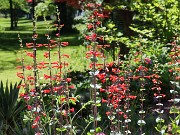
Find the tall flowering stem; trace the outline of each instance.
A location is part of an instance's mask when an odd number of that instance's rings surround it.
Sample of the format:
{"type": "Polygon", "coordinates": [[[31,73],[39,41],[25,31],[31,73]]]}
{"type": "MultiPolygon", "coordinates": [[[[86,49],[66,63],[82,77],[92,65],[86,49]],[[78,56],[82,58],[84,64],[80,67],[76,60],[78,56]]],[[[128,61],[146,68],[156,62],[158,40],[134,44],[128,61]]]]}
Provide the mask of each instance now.
{"type": "Polygon", "coordinates": [[[180,102],[180,92],[179,94],[180,87],[180,83],[179,85],[180,79],[180,70],[179,66],[180,62],[179,56],[180,58],[180,51],[179,38],[177,35],[175,38],[174,36],[174,40],[171,44],[171,50],[170,54],[171,62],[167,63],[171,65],[171,69],[169,71],[172,75],[172,81],[170,81],[170,82],[172,86],[172,90],[171,88],[170,92],[172,95],[172,99],[168,100],[171,102],[172,106],[169,113],[173,115],[171,119],[171,123],[168,126],[168,130],[166,131],[170,134],[179,134],[180,132],[178,131],[177,130],[177,126],[179,129],[179,122],[176,121],[179,120],[180,114],[179,108],[177,104],[180,102]]]}
{"type": "Polygon", "coordinates": [[[86,42],[89,49],[88,53],[87,51],[86,54],[86,58],[89,58],[90,60],[90,64],[91,72],[90,70],[91,80],[91,85],[90,83],[91,89],[91,95],[90,97],[93,102],[94,102],[92,105],[92,112],[94,121],[93,126],[94,129],[93,130],[94,134],[96,134],[96,130],[98,126],[98,122],[100,119],[100,117],[98,113],[98,105],[100,101],[99,96],[98,98],[99,93],[98,90],[101,86],[98,84],[97,80],[97,76],[99,72],[98,69],[98,67],[103,66],[103,64],[98,63],[98,58],[103,56],[102,52],[100,52],[98,48],[99,42],[103,40],[103,38],[102,36],[98,34],[97,30],[100,26],[101,28],[102,21],[105,17],[102,11],[101,4],[103,3],[99,2],[99,3],[96,1],[92,1],[89,3],[85,4],[83,8],[88,15],[87,27],[88,31],[87,30],[87,35],[85,35],[86,42]]]}

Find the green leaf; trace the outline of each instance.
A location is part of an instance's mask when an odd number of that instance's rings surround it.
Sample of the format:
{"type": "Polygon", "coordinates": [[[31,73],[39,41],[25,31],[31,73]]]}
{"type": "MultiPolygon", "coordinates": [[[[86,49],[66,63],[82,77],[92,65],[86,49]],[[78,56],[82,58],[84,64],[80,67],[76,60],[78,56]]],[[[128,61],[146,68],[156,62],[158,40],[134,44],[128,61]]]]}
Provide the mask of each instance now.
{"type": "Polygon", "coordinates": [[[99,132],[103,132],[102,131],[101,127],[97,127],[96,130],[97,134],[99,132]]]}
{"type": "Polygon", "coordinates": [[[170,110],[170,114],[180,114],[180,113],[179,109],[175,106],[172,106],[170,110]]]}
{"type": "Polygon", "coordinates": [[[115,27],[115,24],[110,23],[106,26],[110,29],[111,29],[115,27]]]}
{"type": "Polygon", "coordinates": [[[64,128],[56,128],[56,131],[61,132],[68,130],[67,129],[63,127],[64,128]]]}

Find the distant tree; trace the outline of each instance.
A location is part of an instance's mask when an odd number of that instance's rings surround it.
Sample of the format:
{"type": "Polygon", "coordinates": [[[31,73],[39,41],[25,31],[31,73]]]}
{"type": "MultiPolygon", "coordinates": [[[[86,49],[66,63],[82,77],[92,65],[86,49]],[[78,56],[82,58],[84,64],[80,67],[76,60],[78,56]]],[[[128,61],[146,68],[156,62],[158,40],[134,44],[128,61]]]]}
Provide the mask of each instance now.
{"type": "Polygon", "coordinates": [[[60,12],[61,23],[66,25],[64,27],[62,30],[63,31],[70,31],[72,30],[72,26],[74,22],[74,19],[76,10],[80,8],[79,1],[80,0],[54,0],[55,4],[57,5],[60,12]]]}
{"type": "Polygon", "coordinates": [[[27,4],[29,4],[24,0],[4,0],[0,2],[0,12],[2,13],[6,13],[4,14],[10,13],[11,19],[11,28],[17,27],[18,21],[18,19],[24,14],[22,13],[29,12],[29,8],[27,8],[27,4]]]}
{"type": "Polygon", "coordinates": [[[75,8],[79,8],[80,7],[79,2],[81,0],[53,0],[57,3],[61,3],[65,2],[68,3],[66,4],[75,8]]]}
{"type": "Polygon", "coordinates": [[[53,1],[54,0],[46,0],[46,1],[38,3],[36,7],[35,5],[35,13],[39,16],[46,16],[44,17],[49,16],[55,13],[56,11],[55,5],[53,1]]]}

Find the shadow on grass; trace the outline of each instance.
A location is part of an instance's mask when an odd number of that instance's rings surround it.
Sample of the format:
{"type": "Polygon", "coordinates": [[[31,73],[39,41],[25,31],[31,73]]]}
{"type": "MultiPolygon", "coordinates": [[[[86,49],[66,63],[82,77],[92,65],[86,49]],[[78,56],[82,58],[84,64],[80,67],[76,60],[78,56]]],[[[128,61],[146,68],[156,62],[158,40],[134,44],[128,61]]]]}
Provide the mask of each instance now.
{"type": "MultiPolygon", "coordinates": [[[[0,49],[3,51],[12,51],[19,50],[20,48],[19,43],[20,43],[18,39],[18,33],[0,33],[0,49]]],[[[69,42],[69,46],[75,46],[82,45],[83,42],[82,41],[78,39],[78,34],[72,34],[74,35],[70,34],[67,34],[61,37],[62,40],[61,41],[69,42]]],[[[26,42],[27,43],[33,42],[32,37],[31,39],[32,35],[33,34],[27,33],[21,33],[20,36],[22,40],[23,44],[24,47],[26,42]]],[[[43,44],[47,43],[47,40],[44,34],[39,34],[37,39],[37,43],[43,44]]],[[[40,50],[42,49],[41,47],[40,50]]]]}

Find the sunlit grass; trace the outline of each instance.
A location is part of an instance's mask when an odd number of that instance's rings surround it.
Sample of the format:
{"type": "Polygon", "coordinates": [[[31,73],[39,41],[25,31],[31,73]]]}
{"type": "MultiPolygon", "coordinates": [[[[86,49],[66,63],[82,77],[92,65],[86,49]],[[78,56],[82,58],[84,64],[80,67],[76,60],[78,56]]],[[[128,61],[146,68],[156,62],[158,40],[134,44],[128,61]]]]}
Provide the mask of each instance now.
{"type": "MultiPolygon", "coordinates": [[[[30,20],[23,20],[25,19],[20,20],[18,24],[18,28],[14,30],[13,31],[9,30],[10,23],[9,19],[0,18],[0,22],[1,28],[2,26],[4,30],[0,31],[0,80],[4,81],[5,83],[7,79],[8,81],[13,83],[21,81],[20,80],[16,75],[17,72],[16,67],[21,65],[21,63],[16,61],[17,59],[21,58],[21,51],[23,52],[24,52],[24,50],[31,52],[32,52],[32,49],[27,49],[25,46],[22,51],[19,46],[18,35],[19,34],[22,40],[23,44],[24,47],[26,42],[27,43],[34,41],[32,39],[32,21],[30,20]]],[[[82,47],[82,41],[78,40],[78,34],[74,34],[64,35],[62,33],[61,40],[69,42],[69,46],[61,48],[61,54],[66,54],[70,55],[70,59],[64,58],[62,58],[62,62],[65,61],[69,63],[69,66],[65,69],[63,69],[67,72],[72,71],[81,71],[85,70],[89,68],[89,59],[86,59],[86,55],[87,47],[86,49],[83,45],[82,47]]],[[[47,32],[45,22],[43,21],[38,21],[37,24],[37,32],[41,33],[39,34],[37,39],[37,43],[47,43],[47,38],[46,40],[45,33],[47,32]]],[[[47,52],[48,48],[38,48],[37,51],[37,62],[42,62],[40,61],[48,62],[48,58],[47,60],[44,56],[44,52],[47,52]]],[[[53,48],[51,52],[52,56],[51,57],[51,62],[56,61],[58,61],[58,56],[53,54],[58,51],[58,48],[53,48]]],[[[26,56],[25,52],[23,57],[25,58],[25,65],[32,65],[33,63],[33,59],[26,56]]],[[[53,34],[51,34],[52,38],[56,39],[55,38],[55,32],[53,36],[53,34]]],[[[40,72],[42,73],[49,72],[45,70],[40,72]]],[[[98,60],[102,62],[101,58],[98,60]]],[[[20,72],[22,71],[17,71],[20,72]]]]}

